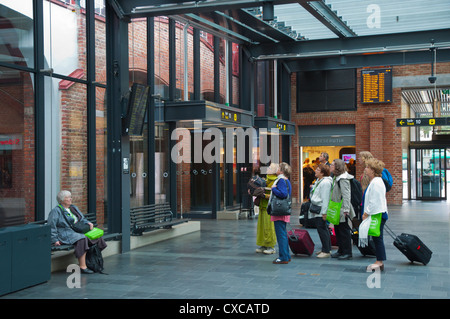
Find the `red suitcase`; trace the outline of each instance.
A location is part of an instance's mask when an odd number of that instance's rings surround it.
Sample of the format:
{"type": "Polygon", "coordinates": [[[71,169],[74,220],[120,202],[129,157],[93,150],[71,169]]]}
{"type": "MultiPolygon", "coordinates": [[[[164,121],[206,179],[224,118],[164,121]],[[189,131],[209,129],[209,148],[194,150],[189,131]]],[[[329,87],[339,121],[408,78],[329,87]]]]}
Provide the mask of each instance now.
{"type": "Polygon", "coordinates": [[[301,229],[292,229],[288,231],[288,236],[289,244],[291,251],[295,254],[302,254],[311,256],[313,254],[315,245],[310,236],[307,230],[301,229]]]}
{"type": "Polygon", "coordinates": [[[337,240],[334,228],[330,227],[329,226],[330,236],[331,242],[331,246],[337,246],[337,240]]]}

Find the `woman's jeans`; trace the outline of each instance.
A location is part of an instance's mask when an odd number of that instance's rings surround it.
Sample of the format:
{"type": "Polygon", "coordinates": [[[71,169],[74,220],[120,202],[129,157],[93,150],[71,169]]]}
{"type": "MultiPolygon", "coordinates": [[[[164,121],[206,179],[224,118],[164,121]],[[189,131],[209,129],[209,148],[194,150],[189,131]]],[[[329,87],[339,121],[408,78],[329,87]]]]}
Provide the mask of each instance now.
{"type": "Polygon", "coordinates": [[[323,220],[322,216],[320,214],[320,217],[315,217],[316,226],[317,230],[322,246],[321,252],[328,253],[330,253],[331,249],[331,240],[329,227],[326,220],[323,220]]]}
{"type": "Polygon", "coordinates": [[[289,246],[288,237],[286,229],[286,222],[282,221],[274,221],[275,231],[278,243],[279,253],[279,259],[282,261],[288,261],[291,259],[289,251],[289,246]]]}
{"type": "Polygon", "coordinates": [[[382,261],[386,260],[386,255],[384,242],[383,237],[383,233],[384,227],[386,220],[382,218],[381,220],[380,231],[380,236],[378,237],[372,237],[375,245],[376,260],[378,261],[382,261]]]}

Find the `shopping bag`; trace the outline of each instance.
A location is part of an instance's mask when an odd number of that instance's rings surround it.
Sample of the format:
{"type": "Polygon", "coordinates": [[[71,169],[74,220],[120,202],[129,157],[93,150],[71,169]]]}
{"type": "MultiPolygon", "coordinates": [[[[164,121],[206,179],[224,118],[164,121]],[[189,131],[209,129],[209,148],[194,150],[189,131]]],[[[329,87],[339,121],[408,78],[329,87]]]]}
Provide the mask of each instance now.
{"type": "Polygon", "coordinates": [[[368,233],[369,236],[378,237],[380,236],[380,230],[382,215],[382,213],[378,213],[378,214],[371,215],[371,220],[368,233]]]}
{"type": "Polygon", "coordinates": [[[85,232],[85,236],[92,240],[97,239],[103,236],[104,232],[103,230],[95,227],[93,229],[86,233],[85,232]]]}
{"type": "Polygon", "coordinates": [[[328,207],[326,215],[326,220],[335,225],[339,225],[340,217],[340,212],[342,204],[342,200],[339,202],[335,202],[331,200],[330,200],[328,204],[328,207]]]}

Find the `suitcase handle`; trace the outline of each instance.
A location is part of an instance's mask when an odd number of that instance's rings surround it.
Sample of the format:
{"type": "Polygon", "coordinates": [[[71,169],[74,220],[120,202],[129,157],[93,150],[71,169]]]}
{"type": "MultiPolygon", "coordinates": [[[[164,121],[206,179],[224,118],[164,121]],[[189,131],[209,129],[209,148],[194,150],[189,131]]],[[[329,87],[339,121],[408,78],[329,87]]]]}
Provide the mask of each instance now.
{"type": "Polygon", "coordinates": [[[395,240],[397,236],[387,225],[386,223],[384,226],[384,227],[386,230],[386,231],[392,238],[393,239],[395,240]]]}
{"type": "Polygon", "coordinates": [[[293,228],[291,224],[290,223],[286,223],[287,229],[286,228],[288,236],[292,241],[298,241],[298,237],[296,236],[293,228]],[[292,234],[291,236],[289,233],[290,231],[292,234]]]}

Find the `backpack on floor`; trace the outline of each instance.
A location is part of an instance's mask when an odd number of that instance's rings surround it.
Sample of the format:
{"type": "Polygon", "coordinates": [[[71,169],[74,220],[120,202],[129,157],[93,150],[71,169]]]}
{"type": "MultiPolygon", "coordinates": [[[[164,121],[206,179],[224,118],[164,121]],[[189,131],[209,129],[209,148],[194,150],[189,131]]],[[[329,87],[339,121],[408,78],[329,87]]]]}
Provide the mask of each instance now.
{"type": "Polygon", "coordinates": [[[94,245],[90,247],[86,254],[86,266],[93,271],[97,273],[103,273],[104,268],[103,265],[103,259],[101,251],[96,243],[94,245]]]}

